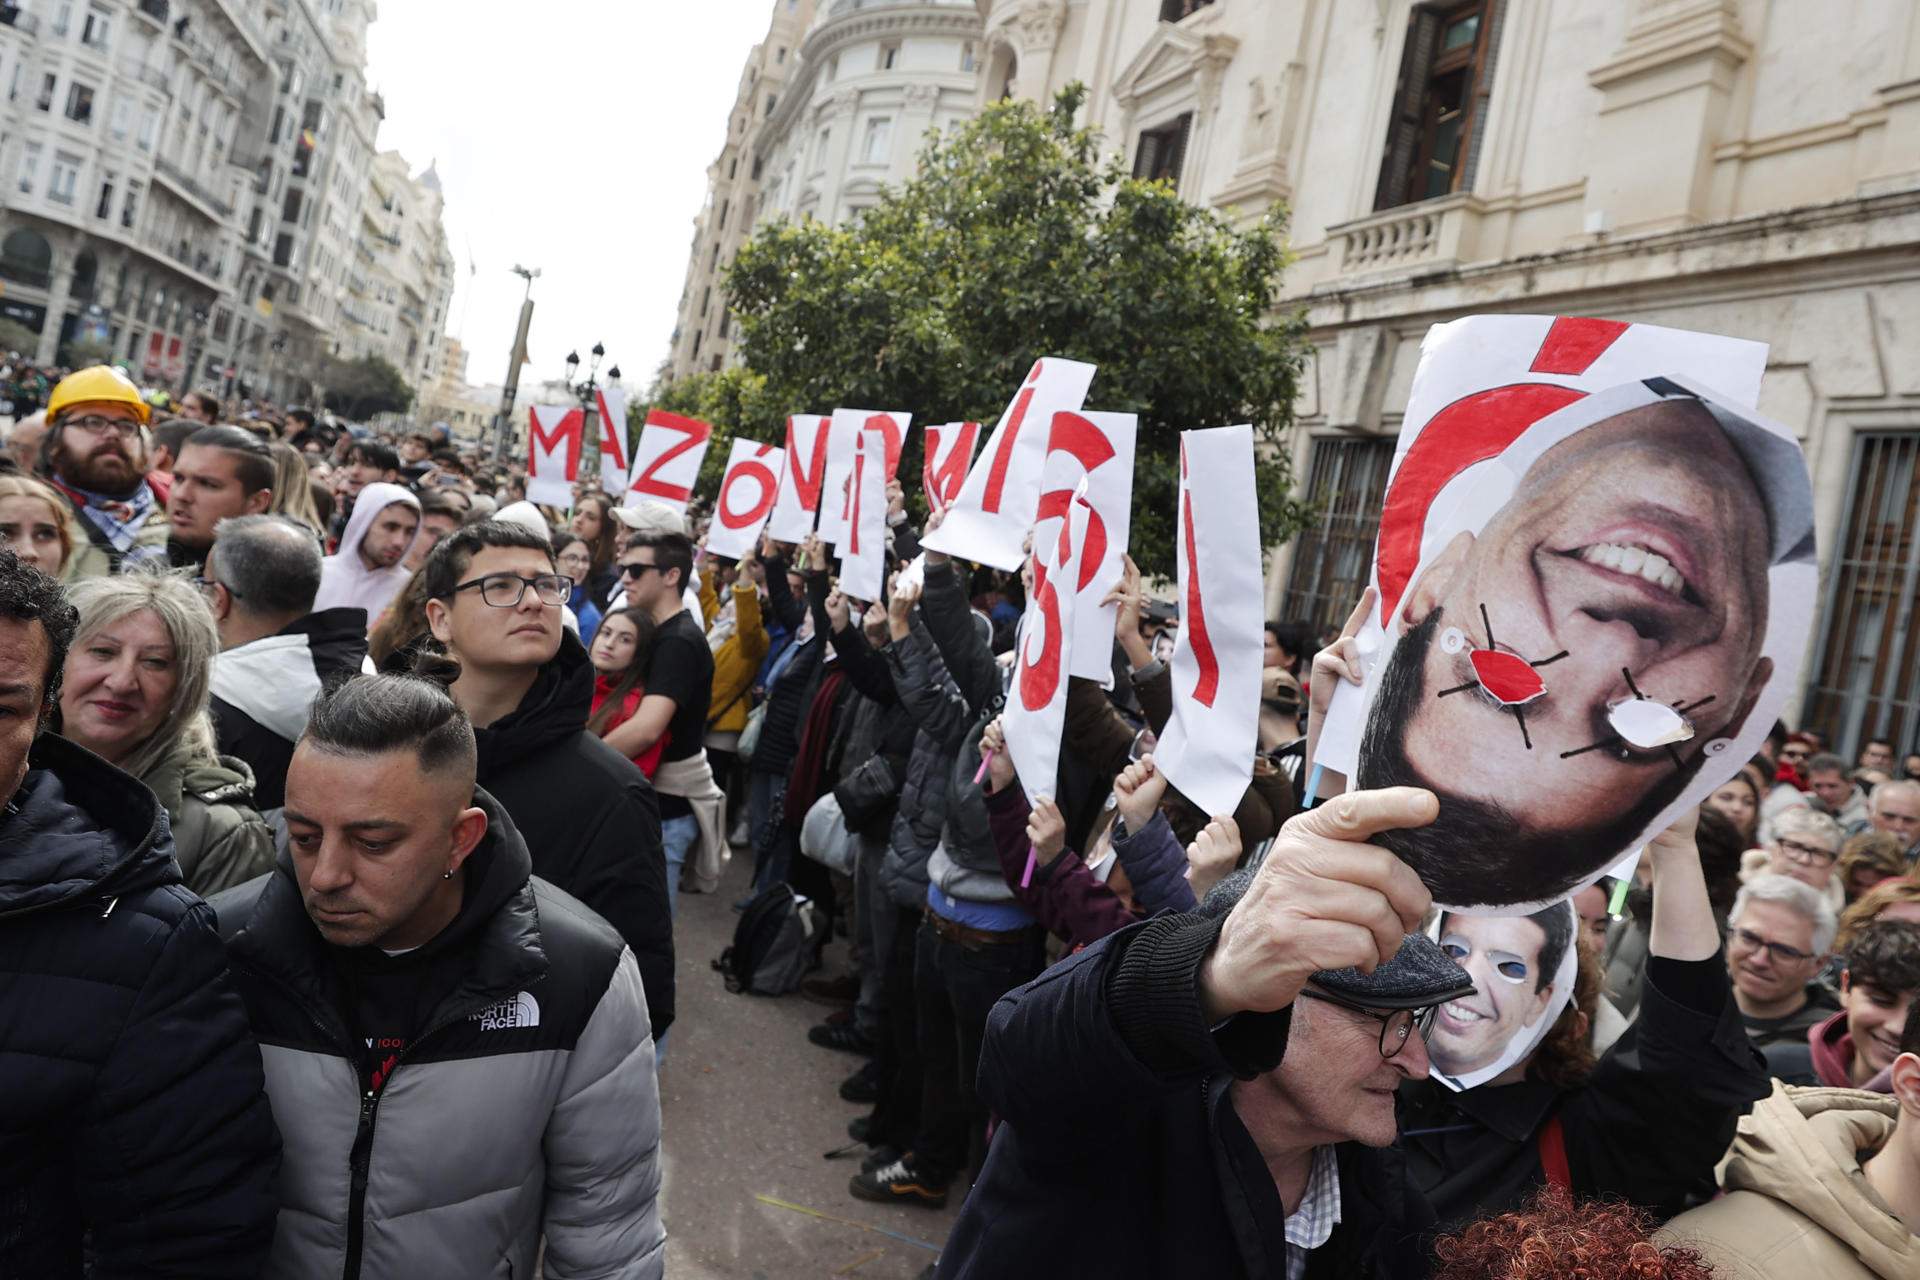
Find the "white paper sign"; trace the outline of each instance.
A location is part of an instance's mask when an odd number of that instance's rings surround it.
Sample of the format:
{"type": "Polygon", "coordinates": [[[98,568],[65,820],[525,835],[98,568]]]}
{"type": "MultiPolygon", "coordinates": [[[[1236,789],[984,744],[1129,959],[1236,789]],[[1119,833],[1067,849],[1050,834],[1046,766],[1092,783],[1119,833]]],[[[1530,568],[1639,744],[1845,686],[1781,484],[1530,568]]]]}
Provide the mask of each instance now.
{"type": "Polygon", "coordinates": [[[713,431],[708,423],[653,408],[648,414],[634,452],[631,475],[622,505],[634,508],[644,501],[660,502],[685,515],[713,431]]]}
{"type": "Polygon", "coordinates": [[[731,443],[729,461],[716,498],[714,514],[706,535],[706,548],[711,554],[737,560],[754,549],[780,490],[785,451],[771,445],[735,438],[731,443]]]}
{"type": "Polygon", "coordinates": [[[925,427],[922,476],[923,490],[931,506],[949,504],[957,498],[962,488],[978,442],[980,423],[957,422],[938,425],[929,424],[925,427]]]}
{"type": "Polygon", "coordinates": [[[867,604],[883,598],[886,544],[886,522],[887,437],[884,429],[877,426],[860,431],[850,485],[851,504],[845,534],[838,548],[840,563],[839,587],[844,595],[867,604]]]}
{"type": "Polygon", "coordinates": [[[851,481],[855,457],[865,431],[875,431],[886,443],[886,457],[881,482],[882,492],[897,468],[906,430],[911,421],[911,413],[857,409],[835,409],[830,423],[825,476],[822,483],[819,528],[823,541],[836,549],[847,534],[853,503],[851,481]]]}
{"type": "Polygon", "coordinates": [[[788,417],[784,452],[787,464],[782,475],[779,493],[767,524],[767,534],[777,541],[797,543],[813,532],[817,521],[829,440],[829,419],[826,415],[796,414],[788,417]]]}
{"type": "MultiPolygon", "coordinates": [[[[1767,352],[1766,344],[1650,325],[1574,317],[1487,314],[1433,326],[1426,335],[1398,439],[1376,550],[1374,580],[1381,597],[1356,638],[1363,656],[1382,654],[1388,646],[1382,620],[1392,613],[1398,596],[1458,527],[1455,509],[1482,469],[1532,423],[1583,397],[1629,381],[1672,374],[1701,382],[1738,407],[1756,405],[1767,352]]],[[[1364,707],[1358,690],[1343,681],[1336,689],[1317,747],[1316,763],[1351,777],[1356,766],[1364,707]]]]}
{"type": "Polygon", "coordinates": [[[1069,666],[1070,674],[1111,687],[1113,676],[1113,644],[1117,605],[1102,605],[1102,600],[1121,576],[1129,541],[1137,417],[1131,414],[1061,411],[1052,416],[1034,527],[1034,546],[1040,546],[1044,538],[1055,537],[1083,480],[1089,525],[1073,588],[1074,642],[1069,666]]]}
{"type": "Polygon", "coordinates": [[[1264,645],[1262,551],[1254,477],[1254,441],[1250,425],[1181,433],[1181,470],[1176,544],[1180,616],[1171,668],[1172,716],[1154,754],[1168,781],[1209,815],[1233,814],[1250,783],[1256,742],[1264,645]]]}
{"type": "Polygon", "coordinates": [[[1068,663],[1075,620],[1070,594],[1090,510],[1082,497],[1072,502],[1060,535],[1035,546],[1033,554],[1034,584],[1017,634],[1012,682],[1003,714],[1005,739],[1017,774],[1029,799],[1052,798],[1056,792],[1059,756],[1068,692],[1068,663]]]}
{"type": "Polygon", "coordinates": [[[1010,571],[1018,568],[1023,557],[1022,547],[1035,517],[1049,427],[1056,411],[1081,409],[1097,367],[1093,365],[1048,356],[1037,361],[994,429],[940,528],[924,540],[925,547],[1010,571]]]}
{"type": "Polygon", "coordinates": [[[583,447],[584,413],[578,406],[566,405],[530,405],[530,428],[528,436],[527,497],[535,504],[570,509],[573,504],[572,484],[578,477],[583,447]]]}
{"type": "Polygon", "coordinates": [[[627,454],[627,396],[625,390],[617,386],[600,387],[596,393],[596,406],[599,417],[599,445],[601,453],[599,472],[602,489],[618,499],[626,490],[631,470],[627,454]]]}

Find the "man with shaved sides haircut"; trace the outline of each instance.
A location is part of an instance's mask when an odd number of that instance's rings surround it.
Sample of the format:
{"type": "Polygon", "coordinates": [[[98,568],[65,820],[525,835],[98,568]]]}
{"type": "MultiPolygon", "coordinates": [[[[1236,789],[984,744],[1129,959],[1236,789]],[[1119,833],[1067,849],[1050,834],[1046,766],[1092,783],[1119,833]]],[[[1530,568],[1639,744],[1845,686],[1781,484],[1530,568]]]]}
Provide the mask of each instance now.
{"type": "Polygon", "coordinates": [[[574,898],[532,875],[529,849],[503,808],[477,785],[474,729],[445,688],[456,665],[444,660],[434,679],[386,674],[353,680],[316,699],[286,777],[287,850],[274,871],[214,901],[252,1027],[266,1044],[266,1088],[284,1143],[278,1227],[266,1276],[532,1275],[543,1243],[547,1276],[661,1277],[665,1239],[658,1210],[660,1116],[648,1012],[635,958],[612,927],[574,898]]]}

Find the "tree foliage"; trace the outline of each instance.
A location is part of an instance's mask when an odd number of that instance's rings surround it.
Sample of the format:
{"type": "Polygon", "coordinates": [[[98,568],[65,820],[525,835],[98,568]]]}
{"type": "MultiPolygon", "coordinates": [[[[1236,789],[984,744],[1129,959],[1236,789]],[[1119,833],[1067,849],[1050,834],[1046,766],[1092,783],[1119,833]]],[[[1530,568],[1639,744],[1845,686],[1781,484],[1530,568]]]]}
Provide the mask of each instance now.
{"type": "Polygon", "coordinates": [[[355,360],[327,359],[319,379],[325,388],[324,404],[332,412],[358,422],[382,413],[399,413],[409,409],[415,393],[399,370],[378,355],[367,355],[355,360]]]}
{"type": "MultiPolygon", "coordinates": [[[[1133,180],[1117,157],[1103,155],[1098,134],[1073,123],[1085,90],[1076,84],[1060,94],[1050,110],[1005,100],[949,134],[931,134],[915,176],[847,226],[776,221],[741,247],[725,279],[746,369],[714,375],[734,391],[703,383],[691,394],[723,399],[730,429],[777,441],[785,413],[848,406],[911,411],[919,421],[976,420],[992,425],[1037,357],[1055,355],[1098,364],[1088,408],[1139,414],[1133,553],[1149,572],[1172,572],[1179,430],[1252,422],[1258,442],[1257,486],[1266,541],[1283,540],[1300,526],[1303,509],[1287,497],[1291,468],[1281,440],[1289,425],[1303,348],[1301,317],[1272,315],[1283,266],[1284,211],[1276,209],[1251,230],[1239,231],[1219,213],[1184,202],[1169,183],[1133,180]]],[[[902,474],[917,474],[919,433],[912,434],[902,474]]]]}
{"type": "Polygon", "coordinates": [[[20,322],[6,317],[0,317],[0,355],[10,352],[17,352],[31,360],[38,347],[40,335],[20,322]]]}

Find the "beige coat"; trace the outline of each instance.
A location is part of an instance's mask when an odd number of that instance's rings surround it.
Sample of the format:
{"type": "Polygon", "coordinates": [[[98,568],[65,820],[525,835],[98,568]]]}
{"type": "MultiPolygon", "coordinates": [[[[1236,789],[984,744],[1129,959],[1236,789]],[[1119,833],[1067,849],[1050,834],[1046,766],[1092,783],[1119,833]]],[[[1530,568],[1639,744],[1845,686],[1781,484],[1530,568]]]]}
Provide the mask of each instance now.
{"type": "Polygon", "coordinates": [[[1865,1180],[1859,1153],[1882,1149],[1894,1130],[1899,1108],[1893,1098],[1849,1089],[1788,1087],[1776,1082],[1773,1094],[1743,1119],[1719,1174],[1726,1196],[1674,1218],[1658,1236],[1662,1243],[1680,1243],[1700,1249],[1722,1280],[1903,1280],[1920,1277],[1920,1242],[1865,1180]]]}

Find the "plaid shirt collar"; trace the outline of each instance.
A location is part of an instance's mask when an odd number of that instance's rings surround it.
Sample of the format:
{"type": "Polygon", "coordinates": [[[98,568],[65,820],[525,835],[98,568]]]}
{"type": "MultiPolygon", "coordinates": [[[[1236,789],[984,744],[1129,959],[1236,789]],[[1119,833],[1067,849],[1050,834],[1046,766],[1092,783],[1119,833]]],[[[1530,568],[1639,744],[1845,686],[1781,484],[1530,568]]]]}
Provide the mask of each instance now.
{"type": "Polygon", "coordinates": [[[1341,1219],[1341,1201],[1337,1160],[1334,1146],[1324,1145],[1314,1149],[1312,1167],[1305,1192],[1297,1208],[1284,1221],[1284,1234],[1289,1246],[1286,1263],[1287,1280],[1301,1280],[1306,1270],[1310,1251],[1324,1245],[1341,1219]]]}

